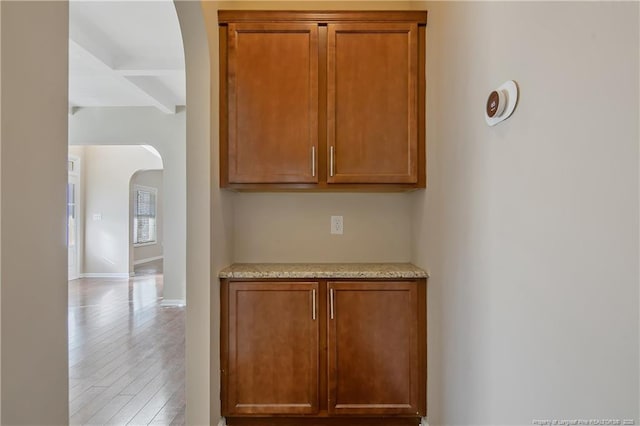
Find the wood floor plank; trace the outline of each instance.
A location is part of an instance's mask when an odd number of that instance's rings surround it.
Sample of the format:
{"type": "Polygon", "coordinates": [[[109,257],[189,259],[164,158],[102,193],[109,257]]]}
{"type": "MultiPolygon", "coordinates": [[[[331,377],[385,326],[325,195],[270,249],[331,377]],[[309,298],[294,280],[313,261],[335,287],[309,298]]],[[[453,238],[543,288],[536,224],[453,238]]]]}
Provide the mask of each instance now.
{"type": "MultiPolygon", "coordinates": [[[[140,335],[147,337],[149,327],[161,325],[153,322],[158,313],[150,312],[146,314],[147,319],[139,320],[133,333],[130,331],[130,327],[124,326],[117,327],[102,335],[102,341],[85,341],[84,346],[91,348],[89,352],[85,354],[85,359],[78,363],[73,365],[73,368],[78,371],[88,367],[93,369],[97,365],[103,366],[114,358],[117,354],[127,350],[127,346],[130,346],[140,335]]],[[[124,318],[115,318],[110,321],[115,323],[126,322],[124,318]]]]}
{"type": "Polygon", "coordinates": [[[104,424],[121,425],[125,424],[184,425],[185,397],[184,382],[185,308],[161,307],[162,277],[157,265],[146,265],[141,274],[130,279],[82,279],[69,281],[69,407],[71,424],[104,424]]]}
{"type": "Polygon", "coordinates": [[[182,409],[171,422],[169,425],[172,426],[182,426],[186,424],[185,415],[185,411],[184,406],[182,409]]]}
{"type": "Polygon", "coordinates": [[[132,421],[133,419],[147,404],[165,384],[170,378],[165,372],[161,372],[154,378],[139,392],[135,394],[128,404],[123,407],[120,411],[109,420],[109,423],[124,425],[132,421]]]}
{"type": "Polygon", "coordinates": [[[167,402],[152,420],[149,424],[156,425],[166,425],[171,424],[174,419],[184,411],[185,403],[185,396],[184,387],[175,392],[167,402]]]}
{"type": "MultiPolygon", "coordinates": [[[[157,391],[155,395],[140,409],[134,418],[128,423],[132,425],[150,424],[160,411],[164,408],[175,392],[176,385],[180,383],[173,381],[169,381],[157,391]]],[[[184,372],[178,372],[177,377],[184,377],[184,372]]],[[[180,387],[184,386],[183,380],[182,382],[180,387]]]]}
{"type": "Polygon", "coordinates": [[[106,388],[102,387],[92,387],[87,389],[83,394],[70,403],[69,410],[69,414],[71,417],[81,410],[84,406],[92,401],[100,394],[105,391],[106,388]]]}
{"type": "Polygon", "coordinates": [[[137,376],[133,381],[128,384],[128,386],[121,391],[121,394],[135,395],[139,393],[146,387],[156,378],[158,374],[162,373],[164,369],[164,363],[160,360],[156,360],[145,373],[137,376]]]}
{"type": "Polygon", "coordinates": [[[89,425],[103,425],[108,424],[110,418],[111,418],[127,404],[133,397],[132,395],[116,395],[87,421],[82,424],[89,425]]]}

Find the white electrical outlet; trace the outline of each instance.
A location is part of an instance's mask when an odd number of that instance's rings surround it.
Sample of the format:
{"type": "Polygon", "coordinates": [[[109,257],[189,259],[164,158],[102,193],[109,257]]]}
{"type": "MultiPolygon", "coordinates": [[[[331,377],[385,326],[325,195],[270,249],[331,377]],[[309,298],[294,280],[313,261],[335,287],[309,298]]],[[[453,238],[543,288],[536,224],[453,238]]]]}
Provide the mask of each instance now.
{"type": "Polygon", "coordinates": [[[344,230],[344,225],[343,216],[331,216],[331,234],[333,234],[342,235],[344,230]]]}

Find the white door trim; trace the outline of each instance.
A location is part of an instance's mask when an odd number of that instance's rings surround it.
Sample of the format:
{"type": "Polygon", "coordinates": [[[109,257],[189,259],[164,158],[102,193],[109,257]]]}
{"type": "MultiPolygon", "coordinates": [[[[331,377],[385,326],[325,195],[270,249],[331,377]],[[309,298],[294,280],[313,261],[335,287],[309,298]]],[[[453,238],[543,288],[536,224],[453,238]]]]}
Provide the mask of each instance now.
{"type": "Polygon", "coordinates": [[[68,280],[76,279],[81,277],[80,273],[81,253],[80,249],[81,239],[81,227],[82,219],[81,214],[82,210],[81,197],[80,161],[78,157],[69,155],[69,163],[74,165],[73,170],[69,169],[68,180],[68,184],[71,183],[74,185],[74,198],[75,218],[74,225],[75,229],[73,230],[75,237],[75,253],[71,255],[68,254],[68,280]],[[75,265],[70,265],[71,256],[75,257],[75,265]]]}

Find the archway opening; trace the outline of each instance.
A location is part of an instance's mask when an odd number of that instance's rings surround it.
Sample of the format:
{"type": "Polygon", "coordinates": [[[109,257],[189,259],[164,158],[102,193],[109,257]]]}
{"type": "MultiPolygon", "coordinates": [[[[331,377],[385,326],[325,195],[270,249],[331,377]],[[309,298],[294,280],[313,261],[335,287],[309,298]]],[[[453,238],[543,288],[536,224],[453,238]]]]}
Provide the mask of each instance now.
{"type": "Polygon", "coordinates": [[[69,407],[70,423],[184,423],[185,411],[185,330],[186,242],[185,85],[184,50],[175,8],[170,0],[149,2],[71,2],[69,8],[69,151],[83,151],[85,171],[82,232],[81,281],[86,280],[84,287],[69,283],[69,360],[70,376],[69,407]],[[103,193],[121,185],[126,188],[125,202],[108,201],[86,190],[103,182],[103,193]],[[128,166],[133,156],[145,156],[158,159],[132,168],[128,166]],[[162,168],[162,189],[144,176],[162,168]],[[114,161],[108,149],[136,151],[114,161]],[[152,265],[161,258],[162,266],[149,273],[144,267],[152,265]],[[112,165],[119,177],[129,175],[115,180],[108,170],[112,165]],[[124,245],[121,236],[124,203],[124,245]],[[117,225],[111,210],[118,208],[117,225]]]}

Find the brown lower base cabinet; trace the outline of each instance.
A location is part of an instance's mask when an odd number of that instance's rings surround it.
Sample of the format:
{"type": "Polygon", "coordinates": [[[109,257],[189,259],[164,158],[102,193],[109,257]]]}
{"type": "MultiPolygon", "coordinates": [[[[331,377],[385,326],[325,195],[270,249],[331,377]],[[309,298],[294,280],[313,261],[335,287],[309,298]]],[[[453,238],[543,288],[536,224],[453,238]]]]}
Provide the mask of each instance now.
{"type": "Polygon", "coordinates": [[[221,340],[222,412],[229,425],[417,425],[426,413],[426,283],[425,279],[409,280],[255,280],[221,279],[221,340]]]}

